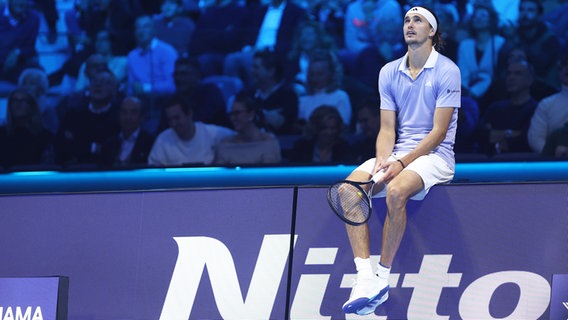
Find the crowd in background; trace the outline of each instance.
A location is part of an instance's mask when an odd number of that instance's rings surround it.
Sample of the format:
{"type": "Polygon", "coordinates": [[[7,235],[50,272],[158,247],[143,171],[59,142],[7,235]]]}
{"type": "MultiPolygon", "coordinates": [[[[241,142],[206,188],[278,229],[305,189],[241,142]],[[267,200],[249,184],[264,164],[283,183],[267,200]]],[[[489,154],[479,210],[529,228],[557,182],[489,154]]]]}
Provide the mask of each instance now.
{"type": "Polygon", "coordinates": [[[0,127],[0,167],[7,171],[41,168],[99,169],[154,166],[310,164],[359,163],[374,156],[375,139],[380,127],[378,73],[383,65],[407,53],[402,35],[403,15],[414,4],[431,8],[438,17],[445,41],[444,46],[435,48],[458,64],[462,78],[462,100],[455,148],[457,160],[487,159],[491,160],[568,159],[568,1],[522,0],[509,1],[487,0],[245,0],[75,0],[71,8],[61,13],[56,10],[56,1],[0,0],[0,92],[7,100],[5,121],[0,127]],[[41,21],[47,22],[46,40],[55,41],[62,31],[55,26],[62,19],[68,44],[66,58],[59,68],[48,73],[40,63],[36,46],[41,21]]]}

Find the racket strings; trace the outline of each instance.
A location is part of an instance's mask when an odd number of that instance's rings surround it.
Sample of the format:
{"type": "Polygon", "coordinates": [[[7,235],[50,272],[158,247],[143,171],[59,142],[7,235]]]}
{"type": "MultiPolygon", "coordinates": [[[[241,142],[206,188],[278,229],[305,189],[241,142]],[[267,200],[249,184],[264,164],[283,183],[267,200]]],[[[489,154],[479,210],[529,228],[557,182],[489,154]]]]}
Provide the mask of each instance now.
{"type": "Polygon", "coordinates": [[[341,215],[346,219],[354,223],[363,223],[366,221],[371,209],[367,196],[361,189],[354,185],[346,182],[344,182],[332,186],[330,189],[330,203],[336,212],[341,215]]]}

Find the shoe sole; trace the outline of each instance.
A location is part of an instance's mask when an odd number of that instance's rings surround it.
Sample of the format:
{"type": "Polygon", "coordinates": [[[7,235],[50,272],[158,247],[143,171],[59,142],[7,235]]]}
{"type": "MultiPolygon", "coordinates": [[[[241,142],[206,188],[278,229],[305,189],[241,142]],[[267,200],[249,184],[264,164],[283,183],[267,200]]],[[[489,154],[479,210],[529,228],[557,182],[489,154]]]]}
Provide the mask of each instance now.
{"type": "MultiPolygon", "coordinates": [[[[343,313],[354,313],[356,314],[367,307],[367,306],[373,302],[378,302],[375,308],[385,301],[388,296],[382,301],[380,300],[388,293],[389,287],[388,285],[381,290],[378,294],[373,297],[369,298],[361,298],[357,299],[346,305],[342,307],[343,313]]],[[[368,313],[374,312],[374,309],[368,313]]]]}
{"type": "Polygon", "coordinates": [[[381,297],[370,302],[364,307],[356,312],[357,315],[368,315],[374,313],[377,307],[381,305],[387,300],[389,296],[388,291],[381,297]]]}

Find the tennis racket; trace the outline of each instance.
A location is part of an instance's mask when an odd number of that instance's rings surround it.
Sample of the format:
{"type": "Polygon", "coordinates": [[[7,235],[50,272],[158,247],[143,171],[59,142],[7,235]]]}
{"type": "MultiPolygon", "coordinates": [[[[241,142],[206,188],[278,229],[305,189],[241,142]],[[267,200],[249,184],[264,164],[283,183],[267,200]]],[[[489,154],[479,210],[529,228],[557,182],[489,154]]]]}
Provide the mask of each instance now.
{"type": "Polygon", "coordinates": [[[329,187],[327,196],[329,205],[337,216],[348,224],[356,226],[361,225],[367,222],[372,212],[372,203],[371,198],[373,186],[384,176],[384,171],[380,170],[369,181],[359,182],[347,180],[338,181],[329,187]]]}

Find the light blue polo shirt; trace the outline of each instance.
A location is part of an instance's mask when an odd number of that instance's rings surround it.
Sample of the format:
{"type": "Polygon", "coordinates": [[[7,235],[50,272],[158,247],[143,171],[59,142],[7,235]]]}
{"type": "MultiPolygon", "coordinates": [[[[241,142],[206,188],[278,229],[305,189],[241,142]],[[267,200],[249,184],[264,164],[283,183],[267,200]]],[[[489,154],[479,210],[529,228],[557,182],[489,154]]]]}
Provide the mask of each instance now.
{"type": "Polygon", "coordinates": [[[455,160],[453,148],[456,134],[458,109],[461,105],[461,78],[459,69],[456,64],[433,49],[424,67],[415,80],[411,78],[407,65],[408,54],[397,60],[387,63],[381,70],[379,75],[380,109],[396,111],[397,115],[397,138],[393,152],[408,152],[414,149],[423,138],[432,130],[435,108],[450,107],[455,108],[446,136],[441,144],[432,151],[446,161],[451,168],[455,168],[455,160]]]}

